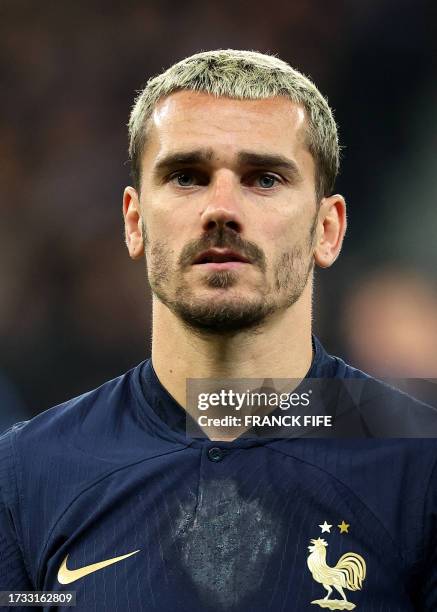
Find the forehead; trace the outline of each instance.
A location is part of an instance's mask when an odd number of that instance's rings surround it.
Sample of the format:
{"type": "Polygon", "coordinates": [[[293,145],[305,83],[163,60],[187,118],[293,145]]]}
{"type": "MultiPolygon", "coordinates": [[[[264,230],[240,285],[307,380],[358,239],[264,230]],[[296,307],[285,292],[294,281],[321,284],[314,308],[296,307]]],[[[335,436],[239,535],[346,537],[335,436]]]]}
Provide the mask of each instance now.
{"type": "Polygon", "coordinates": [[[223,97],[218,97],[202,92],[183,90],[174,93],[157,103],[148,124],[145,156],[150,160],[156,157],[170,153],[175,149],[194,149],[208,147],[230,157],[242,150],[249,150],[276,153],[291,156],[299,162],[312,164],[312,157],[308,151],[307,138],[307,118],[303,107],[282,96],[277,96],[259,100],[239,100],[223,97]]]}

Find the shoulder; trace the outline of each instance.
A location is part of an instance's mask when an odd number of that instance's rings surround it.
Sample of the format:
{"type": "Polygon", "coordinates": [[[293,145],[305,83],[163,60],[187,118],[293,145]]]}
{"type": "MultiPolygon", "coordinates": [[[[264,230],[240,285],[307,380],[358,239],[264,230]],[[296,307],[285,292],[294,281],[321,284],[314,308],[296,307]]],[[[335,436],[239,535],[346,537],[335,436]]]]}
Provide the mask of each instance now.
{"type": "Polygon", "coordinates": [[[29,420],[17,423],[0,436],[0,465],[5,465],[11,462],[16,462],[16,469],[36,471],[43,457],[60,458],[65,461],[68,455],[90,453],[99,455],[99,451],[103,454],[110,448],[112,439],[122,418],[128,422],[131,413],[136,411],[137,398],[132,380],[142,364],[128,372],[103,384],[97,388],[82,394],[58,405],[46,410],[29,420]]]}
{"type": "Polygon", "coordinates": [[[435,385],[424,385],[425,381],[417,381],[416,390],[420,387],[421,399],[414,396],[414,387],[411,380],[391,379],[381,380],[347,363],[338,357],[331,357],[336,363],[335,373],[332,379],[325,382],[328,387],[332,386],[338,404],[343,415],[347,409],[348,414],[358,417],[369,437],[406,438],[433,438],[437,447],[437,414],[435,385]]]}
{"type": "Polygon", "coordinates": [[[7,514],[11,518],[24,555],[33,571],[45,544],[47,535],[72,502],[92,485],[108,475],[137,460],[142,448],[135,440],[136,397],[132,377],[135,373],[136,368],[94,389],[47,410],[29,420],[15,424],[0,436],[0,507],[7,508],[7,514]]]}

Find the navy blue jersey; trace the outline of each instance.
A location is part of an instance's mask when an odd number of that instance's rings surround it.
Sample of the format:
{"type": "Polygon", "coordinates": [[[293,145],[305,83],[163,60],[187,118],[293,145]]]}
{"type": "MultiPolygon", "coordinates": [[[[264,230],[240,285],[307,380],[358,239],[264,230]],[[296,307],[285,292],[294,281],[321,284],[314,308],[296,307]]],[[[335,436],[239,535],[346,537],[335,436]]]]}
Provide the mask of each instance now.
{"type": "MultiPolygon", "coordinates": [[[[299,612],[322,609],[356,609],[364,612],[437,611],[437,439],[330,439],[241,437],[229,443],[185,436],[185,413],[160,383],[149,359],[115,380],[13,427],[0,437],[0,590],[76,591],[77,611],[224,612],[299,612]]],[[[357,378],[366,376],[329,354],[315,341],[315,355],[308,377],[357,378]]],[[[394,404],[401,394],[390,390],[394,404]]]]}

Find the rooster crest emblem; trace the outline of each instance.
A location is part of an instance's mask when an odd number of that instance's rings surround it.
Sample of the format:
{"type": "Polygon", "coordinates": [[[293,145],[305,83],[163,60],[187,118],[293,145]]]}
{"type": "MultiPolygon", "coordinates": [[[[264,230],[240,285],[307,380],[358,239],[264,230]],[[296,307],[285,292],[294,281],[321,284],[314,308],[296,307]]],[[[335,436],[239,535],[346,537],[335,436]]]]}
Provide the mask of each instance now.
{"type": "Polygon", "coordinates": [[[310,552],[307,561],[308,567],[315,581],[321,583],[328,592],[323,599],[315,600],[310,603],[317,604],[323,608],[327,608],[331,610],[352,610],[357,606],[347,600],[344,589],[353,591],[360,590],[363,582],[366,576],[366,564],[363,558],[358,554],[351,552],[343,554],[335,566],[331,568],[326,561],[326,549],[328,545],[325,540],[320,538],[311,540],[311,545],[307,547],[310,552]],[[343,598],[340,600],[328,599],[333,591],[333,586],[343,598]]]}

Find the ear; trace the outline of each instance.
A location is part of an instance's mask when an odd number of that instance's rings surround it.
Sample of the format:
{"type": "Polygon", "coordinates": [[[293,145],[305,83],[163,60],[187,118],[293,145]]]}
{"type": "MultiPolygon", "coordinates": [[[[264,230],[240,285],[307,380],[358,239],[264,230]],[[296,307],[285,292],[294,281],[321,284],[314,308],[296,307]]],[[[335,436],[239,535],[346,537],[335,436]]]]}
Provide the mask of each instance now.
{"type": "Polygon", "coordinates": [[[140,211],[140,207],[138,194],[133,187],[127,186],[124,191],[123,202],[123,212],[125,228],[125,241],[131,258],[135,260],[141,258],[144,253],[144,248],[142,230],[142,219],[140,211]]]}
{"type": "Polygon", "coordinates": [[[316,242],[314,250],[314,256],[316,264],[320,267],[325,268],[331,266],[337,258],[340,252],[347,225],[346,214],[346,204],[344,198],[340,195],[333,195],[323,199],[320,206],[316,231],[316,242]]]}

